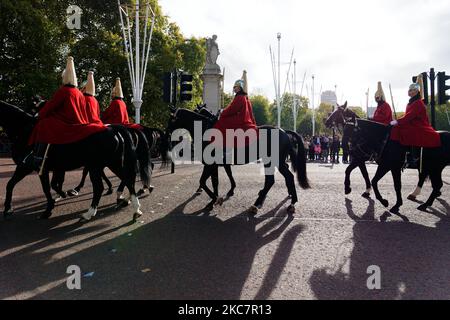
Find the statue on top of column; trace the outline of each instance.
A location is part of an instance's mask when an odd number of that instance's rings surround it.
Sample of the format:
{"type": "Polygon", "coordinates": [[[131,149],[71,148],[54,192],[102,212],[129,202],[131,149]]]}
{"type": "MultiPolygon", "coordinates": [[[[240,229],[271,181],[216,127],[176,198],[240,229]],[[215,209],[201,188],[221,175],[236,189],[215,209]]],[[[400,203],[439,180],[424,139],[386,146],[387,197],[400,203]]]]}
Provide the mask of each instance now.
{"type": "Polygon", "coordinates": [[[205,69],[208,68],[208,69],[212,67],[215,68],[220,68],[218,64],[217,63],[217,59],[220,53],[219,50],[218,45],[216,41],[217,39],[217,35],[213,35],[213,37],[211,38],[207,38],[206,43],[207,52],[206,57],[206,62],[205,69]]]}

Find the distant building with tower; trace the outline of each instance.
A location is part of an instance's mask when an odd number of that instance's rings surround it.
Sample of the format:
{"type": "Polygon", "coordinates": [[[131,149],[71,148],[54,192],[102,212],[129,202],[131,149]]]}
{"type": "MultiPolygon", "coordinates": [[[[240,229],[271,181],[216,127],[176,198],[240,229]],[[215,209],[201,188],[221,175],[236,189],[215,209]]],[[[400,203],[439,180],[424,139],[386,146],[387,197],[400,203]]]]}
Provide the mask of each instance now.
{"type": "Polygon", "coordinates": [[[333,91],[324,91],[321,95],[321,104],[329,104],[335,106],[337,105],[337,97],[335,92],[333,91]]]}

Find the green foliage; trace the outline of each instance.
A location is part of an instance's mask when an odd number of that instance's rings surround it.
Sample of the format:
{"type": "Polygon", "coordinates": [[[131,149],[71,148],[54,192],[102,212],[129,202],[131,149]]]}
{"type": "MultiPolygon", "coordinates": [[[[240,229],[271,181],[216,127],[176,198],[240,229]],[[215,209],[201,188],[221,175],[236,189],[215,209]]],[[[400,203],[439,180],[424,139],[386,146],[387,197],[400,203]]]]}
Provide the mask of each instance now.
{"type": "MultiPolygon", "coordinates": [[[[1,0],[0,5],[0,92],[0,99],[22,106],[30,105],[31,96],[39,94],[49,99],[60,85],[60,74],[64,68],[67,55],[74,56],[77,75],[80,84],[86,79],[88,70],[94,70],[98,98],[103,110],[109,105],[111,92],[116,76],[121,78],[126,101],[129,108],[130,117],[135,114],[131,103],[132,91],[120,24],[117,1],[71,0],[46,1],[30,0],[15,1],[9,0],[1,0]],[[69,30],[66,25],[66,10],[69,5],[78,5],[83,11],[80,30],[69,30]]],[[[176,67],[193,74],[193,101],[179,106],[192,108],[201,101],[202,83],[200,77],[206,53],[205,39],[184,38],[178,26],[169,22],[168,17],[164,16],[157,0],[151,0],[152,7],[157,17],[152,42],[152,46],[146,76],[143,97],[144,102],[141,111],[143,124],[162,128],[166,126],[169,114],[167,105],[162,102],[162,75],[176,67]]],[[[135,1],[121,1],[132,5],[135,1]]]]}
{"type": "Polygon", "coordinates": [[[269,100],[264,96],[260,95],[255,95],[257,96],[251,96],[250,98],[252,105],[255,118],[257,125],[260,125],[271,124],[272,120],[271,117],[269,100]]]}
{"type": "Polygon", "coordinates": [[[223,96],[224,100],[224,105],[223,107],[225,108],[233,101],[234,97],[234,95],[224,92],[223,96]]]}
{"type": "MultiPolygon", "coordinates": [[[[436,106],[436,130],[443,131],[450,131],[450,104],[446,104],[448,105],[442,105],[436,106]]],[[[431,122],[431,115],[429,118],[431,122]]]]}

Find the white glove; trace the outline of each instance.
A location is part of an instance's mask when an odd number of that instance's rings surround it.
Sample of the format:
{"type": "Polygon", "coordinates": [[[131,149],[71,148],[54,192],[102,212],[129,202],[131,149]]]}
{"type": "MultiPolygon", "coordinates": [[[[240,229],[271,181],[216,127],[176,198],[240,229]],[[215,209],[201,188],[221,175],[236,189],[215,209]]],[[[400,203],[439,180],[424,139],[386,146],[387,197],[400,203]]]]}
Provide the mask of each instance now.
{"type": "Polygon", "coordinates": [[[397,126],[398,125],[398,121],[396,120],[393,121],[389,124],[392,126],[397,126]]]}

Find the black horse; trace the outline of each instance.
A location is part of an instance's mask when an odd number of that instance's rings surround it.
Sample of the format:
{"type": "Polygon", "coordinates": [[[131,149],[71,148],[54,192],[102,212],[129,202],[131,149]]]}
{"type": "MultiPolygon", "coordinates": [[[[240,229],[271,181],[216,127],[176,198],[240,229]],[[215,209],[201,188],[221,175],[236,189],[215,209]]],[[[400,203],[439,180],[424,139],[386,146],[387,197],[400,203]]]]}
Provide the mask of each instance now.
{"type": "MultiPolygon", "coordinates": [[[[344,133],[351,134],[350,138],[353,150],[357,150],[364,154],[369,154],[373,153],[381,155],[377,161],[379,165],[375,176],[372,180],[372,184],[376,197],[385,207],[389,206],[388,201],[383,198],[380,193],[378,187],[378,183],[390,170],[393,177],[397,200],[396,204],[390,210],[391,213],[398,214],[400,208],[403,204],[401,189],[401,173],[404,165],[407,148],[401,145],[397,142],[389,139],[391,127],[371,121],[359,119],[355,118],[355,122],[347,122],[344,114],[345,108],[339,108],[328,118],[327,123],[333,123],[344,126],[344,133]]],[[[422,211],[426,211],[428,207],[432,206],[436,198],[441,194],[440,191],[443,185],[442,178],[442,172],[446,166],[450,164],[450,132],[439,132],[441,139],[442,146],[438,148],[423,148],[421,181],[423,181],[425,176],[429,176],[431,180],[433,190],[427,201],[417,208],[422,211]]]]}
{"type": "MultiPolygon", "coordinates": [[[[163,150],[164,145],[163,142],[165,135],[162,130],[143,126],[143,130],[128,128],[128,130],[131,134],[136,147],[136,152],[138,157],[139,167],[140,171],[144,170],[153,171],[154,166],[150,158],[161,156],[164,164],[167,158],[167,150],[163,150]],[[152,167],[146,169],[144,164],[141,162],[146,163],[150,162],[152,167]]],[[[67,191],[67,196],[77,196],[84,186],[88,172],[87,168],[84,168],[80,183],[73,189],[67,191]]],[[[118,205],[125,202],[122,195],[125,187],[124,181],[118,187],[117,193],[118,205]]],[[[147,190],[150,194],[153,191],[154,187],[150,185],[143,184],[143,187],[137,193],[138,197],[142,196],[147,190]]],[[[105,195],[109,195],[113,193],[112,184],[103,172],[102,175],[103,180],[107,183],[108,189],[105,195]]],[[[141,176],[149,175],[151,178],[151,173],[141,173],[141,176]]],[[[63,193],[61,197],[65,198],[65,193],[63,193]]]]}
{"type": "MultiPolygon", "coordinates": [[[[261,208],[269,191],[275,183],[274,173],[271,164],[278,168],[279,172],[284,176],[291,201],[287,211],[291,213],[295,212],[295,205],[298,201],[294,178],[286,162],[288,155],[291,158],[294,169],[297,173],[297,178],[300,185],[304,190],[310,188],[309,182],[307,178],[305,153],[302,138],[297,134],[296,141],[298,152],[295,152],[289,137],[285,131],[269,126],[264,126],[259,129],[267,130],[269,138],[267,149],[267,158],[265,162],[265,183],[264,187],[259,193],[259,197],[251,208],[251,213],[256,214],[258,209],[261,208]],[[278,154],[272,154],[270,135],[275,129],[278,136],[277,146],[278,148],[278,154]],[[280,163],[275,163],[277,158],[280,163]]],[[[207,129],[212,127],[211,119],[193,111],[185,109],[172,109],[171,117],[168,124],[167,133],[168,138],[177,129],[186,129],[194,139],[199,137],[194,137],[194,124],[199,121],[202,126],[202,136],[207,129]]],[[[214,192],[210,190],[206,184],[207,179],[217,174],[219,164],[204,164],[205,166],[200,182],[200,186],[209,195],[212,200],[207,207],[211,208],[219,199],[217,189],[218,179],[212,179],[214,192]]],[[[262,155],[263,147],[258,140],[257,153],[259,159],[262,155]]],[[[202,146],[202,152],[209,146],[209,142],[204,142],[202,146]]],[[[255,161],[246,157],[246,164],[255,161]]]]}
{"type": "MultiPolygon", "coordinates": [[[[206,108],[206,104],[198,105],[194,111],[199,114],[209,118],[211,125],[217,121],[218,115],[213,114],[206,108]]],[[[227,197],[231,197],[234,195],[234,191],[236,187],[236,183],[232,173],[231,165],[227,164],[222,165],[230,181],[230,185],[231,185],[230,189],[227,194],[227,197]]],[[[214,172],[211,178],[214,182],[213,183],[213,187],[218,187],[218,173],[214,172]]],[[[201,176],[208,175],[208,173],[205,167],[201,176]]],[[[200,185],[196,193],[200,193],[204,190],[200,185]]],[[[214,190],[214,193],[218,194],[218,190],[214,190]]],[[[199,179],[202,180],[203,178],[199,179]]]]}
{"type": "MultiPolygon", "coordinates": [[[[136,196],[135,187],[137,158],[132,138],[128,131],[118,126],[111,126],[106,130],[75,143],[63,145],[51,145],[48,149],[48,153],[40,180],[47,200],[47,208],[40,218],[45,219],[50,217],[55,204],[50,191],[49,171],[59,174],[82,167],[88,168],[93,187],[93,199],[89,210],[81,216],[84,220],[89,220],[96,215],[98,205],[104,189],[101,177],[101,173],[105,167],[110,168],[126,185],[130,192],[135,211],[134,220],[141,215],[139,200],[136,196]]],[[[36,118],[17,107],[0,100],[0,125],[6,132],[13,144],[12,151],[12,157],[17,166],[14,174],[7,185],[4,214],[5,218],[9,217],[12,213],[11,203],[14,186],[26,176],[33,172],[32,168],[28,167],[24,162],[25,157],[30,154],[32,149],[28,144],[28,140],[36,123],[36,118]]],[[[143,180],[149,181],[149,177],[144,175],[143,180]]]]}
{"type": "MultiPolygon", "coordinates": [[[[362,150],[349,149],[351,161],[345,172],[345,179],[344,183],[345,191],[346,196],[352,192],[350,176],[354,169],[359,168],[364,179],[366,186],[366,191],[361,195],[365,198],[370,198],[370,193],[372,188],[370,179],[366,165],[366,162],[372,159],[375,160],[377,154],[361,152],[362,150]]],[[[358,115],[349,109],[347,107],[347,102],[342,106],[338,106],[338,109],[341,109],[342,112],[334,114],[336,116],[343,117],[346,123],[355,123],[356,119],[360,119],[358,115]]],[[[354,128],[348,126],[344,128],[343,137],[343,141],[346,141],[351,136],[351,132],[346,132],[354,128]]],[[[330,116],[326,121],[325,124],[328,128],[332,128],[335,123],[335,117],[330,116]]],[[[342,119],[338,119],[339,122],[342,119]]]]}

